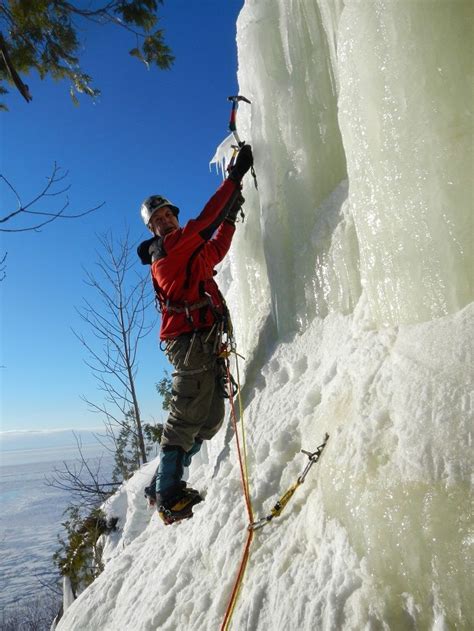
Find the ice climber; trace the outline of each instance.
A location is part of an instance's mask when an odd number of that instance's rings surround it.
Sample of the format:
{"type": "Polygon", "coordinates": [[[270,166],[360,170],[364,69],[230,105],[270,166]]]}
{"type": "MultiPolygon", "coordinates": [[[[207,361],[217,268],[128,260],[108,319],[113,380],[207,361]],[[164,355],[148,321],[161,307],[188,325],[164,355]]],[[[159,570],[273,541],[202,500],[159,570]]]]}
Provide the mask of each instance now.
{"type": "Polygon", "coordinates": [[[166,355],[173,366],[172,397],[170,412],[163,429],[160,462],[150,486],[144,492],[156,501],[157,509],[163,521],[168,524],[192,516],[192,507],[203,499],[198,492],[188,487],[182,479],[185,467],[190,465],[192,457],[199,451],[204,440],[210,440],[221,427],[224,417],[224,393],[222,389],[223,366],[216,353],[218,342],[216,338],[228,319],[225,302],[214,279],[214,267],[227,255],[235,230],[236,218],[243,201],[241,194],[241,180],[254,163],[250,145],[244,145],[226,179],[207,203],[197,218],[189,221],[181,228],[178,219],[179,209],[164,197],[154,195],[144,201],[140,210],[143,220],[154,236],[138,246],[138,254],[143,264],[151,265],[151,276],[161,313],[160,339],[166,355]]]}

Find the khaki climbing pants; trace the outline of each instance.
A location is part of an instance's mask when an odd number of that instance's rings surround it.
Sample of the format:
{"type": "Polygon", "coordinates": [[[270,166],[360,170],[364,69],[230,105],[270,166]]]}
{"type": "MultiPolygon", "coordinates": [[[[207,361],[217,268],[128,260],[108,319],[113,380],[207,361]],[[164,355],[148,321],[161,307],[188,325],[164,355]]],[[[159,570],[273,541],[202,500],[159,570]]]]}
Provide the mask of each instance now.
{"type": "Polygon", "coordinates": [[[170,412],[164,427],[161,442],[162,446],[180,446],[186,451],[190,451],[196,437],[208,441],[216,434],[222,425],[225,412],[224,399],[218,382],[223,375],[223,365],[218,363],[214,351],[214,335],[209,336],[209,331],[201,331],[194,334],[186,334],[167,342],[165,353],[175,369],[172,375],[172,399],[170,412]]]}

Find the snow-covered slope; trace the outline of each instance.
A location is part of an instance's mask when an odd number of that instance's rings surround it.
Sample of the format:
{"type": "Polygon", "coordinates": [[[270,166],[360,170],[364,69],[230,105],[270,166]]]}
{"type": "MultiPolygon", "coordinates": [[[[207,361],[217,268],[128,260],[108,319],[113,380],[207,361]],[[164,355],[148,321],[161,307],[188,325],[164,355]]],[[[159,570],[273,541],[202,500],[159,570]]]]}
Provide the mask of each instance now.
{"type": "MultiPolygon", "coordinates": [[[[474,626],[471,593],[473,570],[469,475],[472,468],[472,322],[472,190],[468,175],[472,172],[471,97],[473,4],[467,1],[247,0],[238,22],[240,91],[254,103],[239,109],[241,136],[253,141],[259,192],[246,185],[247,215],[220,275],[234,316],[240,352],[245,356],[243,393],[252,496],[256,515],[264,515],[297,477],[307,462],[300,449],[314,450],[327,431],[331,436],[320,463],[314,467],[281,516],[255,534],[249,566],[232,623],[239,630],[469,629],[474,626]]],[[[190,521],[167,529],[145,506],[141,494],[156,462],[137,473],[109,503],[108,512],[121,515],[120,531],[107,542],[105,571],[66,612],[59,630],[210,630],[220,626],[246,536],[246,517],[232,432],[223,430],[191,467],[190,482],[208,493],[190,521]]]]}

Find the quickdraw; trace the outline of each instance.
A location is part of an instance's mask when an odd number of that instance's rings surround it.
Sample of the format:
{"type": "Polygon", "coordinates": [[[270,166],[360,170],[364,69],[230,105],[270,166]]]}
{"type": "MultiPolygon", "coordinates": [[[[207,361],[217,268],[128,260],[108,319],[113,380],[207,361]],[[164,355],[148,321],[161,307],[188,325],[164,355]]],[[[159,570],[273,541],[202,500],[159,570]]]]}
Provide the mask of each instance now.
{"type": "Polygon", "coordinates": [[[275,504],[268,515],[257,520],[249,524],[248,529],[254,531],[262,528],[268,523],[276,517],[280,516],[283,510],[288,503],[299,486],[304,483],[306,476],[313,465],[318,462],[329,438],[329,434],[326,433],[322,444],[317,447],[316,451],[312,452],[301,450],[304,454],[308,456],[309,461],[301,474],[298,478],[295,484],[291,486],[275,504]]]}

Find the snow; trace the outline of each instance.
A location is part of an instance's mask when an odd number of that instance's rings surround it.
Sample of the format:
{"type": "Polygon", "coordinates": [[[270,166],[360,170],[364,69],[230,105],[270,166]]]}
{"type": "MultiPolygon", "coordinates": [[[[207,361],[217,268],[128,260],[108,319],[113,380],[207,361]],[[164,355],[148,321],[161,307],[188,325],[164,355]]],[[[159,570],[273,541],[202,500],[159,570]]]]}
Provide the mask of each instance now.
{"type": "MultiPolygon", "coordinates": [[[[330,439],[319,463],[314,466],[281,515],[255,534],[248,568],[232,622],[233,630],[467,629],[473,626],[470,491],[473,404],[472,337],[472,190],[468,174],[472,166],[467,98],[472,4],[395,2],[247,0],[238,20],[239,89],[253,104],[239,107],[239,136],[253,143],[259,190],[249,177],[244,190],[247,217],[218,276],[227,296],[236,329],[242,376],[251,494],[256,517],[267,514],[277,499],[295,482],[308,460],[299,450],[314,450],[328,431],[330,439]]],[[[247,525],[235,444],[228,425],[190,467],[189,483],[207,492],[193,519],[168,528],[146,506],[142,493],[157,463],[151,462],[134,475],[106,505],[107,515],[119,517],[119,530],[105,541],[105,571],[67,610],[58,630],[209,630],[221,625],[245,541],[247,525]]]]}
{"type": "Polygon", "coordinates": [[[74,596],[71,584],[69,577],[65,576],[63,578],[63,610],[66,611],[74,601],[74,596]]]}

